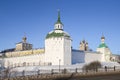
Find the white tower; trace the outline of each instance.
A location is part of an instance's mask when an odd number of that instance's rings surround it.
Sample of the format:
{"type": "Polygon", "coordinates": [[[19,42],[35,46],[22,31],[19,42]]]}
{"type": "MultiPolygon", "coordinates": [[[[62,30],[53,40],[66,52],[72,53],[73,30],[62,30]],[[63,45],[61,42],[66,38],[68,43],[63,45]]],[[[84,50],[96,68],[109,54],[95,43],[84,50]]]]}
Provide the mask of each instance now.
{"type": "Polygon", "coordinates": [[[105,37],[103,35],[101,38],[101,43],[97,49],[97,53],[98,52],[102,53],[102,56],[101,61],[104,62],[109,62],[110,61],[111,53],[110,49],[108,47],[105,43],[105,37]]]}
{"type": "Polygon", "coordinates": [[[45,62],[50,64],[53,65],[71,65],[71,39],[69,35],[69,34],[64,31],[63,30],[63,25],[60,19],[60,11],[58,11],[58,19],[54,26],[54,30],[48,33],[45,40],[45,62]]]}

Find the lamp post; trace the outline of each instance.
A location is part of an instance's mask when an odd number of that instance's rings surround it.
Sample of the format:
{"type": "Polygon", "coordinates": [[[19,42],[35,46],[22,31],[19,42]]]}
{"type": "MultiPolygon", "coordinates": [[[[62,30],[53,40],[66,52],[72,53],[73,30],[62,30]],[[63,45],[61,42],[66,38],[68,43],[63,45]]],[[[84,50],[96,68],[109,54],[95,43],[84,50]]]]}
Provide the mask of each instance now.
{"type": "Polygon", "coordinates": [[[59,73],[60,71],[60,65],[61,59],[59,59],[59,73]]]}

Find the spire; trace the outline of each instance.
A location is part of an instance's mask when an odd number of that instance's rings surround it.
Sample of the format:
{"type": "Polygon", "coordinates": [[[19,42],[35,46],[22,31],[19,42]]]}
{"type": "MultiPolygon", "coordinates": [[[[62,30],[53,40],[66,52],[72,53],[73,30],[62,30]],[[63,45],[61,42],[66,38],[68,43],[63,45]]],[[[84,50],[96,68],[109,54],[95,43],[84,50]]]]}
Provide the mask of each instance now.
{"type": "Polygon", "coordinates": [[[58,21],[60,21],[61,23],[60,16],[60,10],[58,10],[58,21]]]}
{"type": "Polygon", "coordinates": [[[55,26],[54,29],[57,30],[63,30],[63,25],[60,19],[60,10],[58,10],[58,18],[56,24],[55,22],[55,26]]]}
{"type": "Polygon", "coordinates": [[[61,20],[60,19],[60,10],[58,8],[58,18],[56,24],[62,24],[61,20]]]}

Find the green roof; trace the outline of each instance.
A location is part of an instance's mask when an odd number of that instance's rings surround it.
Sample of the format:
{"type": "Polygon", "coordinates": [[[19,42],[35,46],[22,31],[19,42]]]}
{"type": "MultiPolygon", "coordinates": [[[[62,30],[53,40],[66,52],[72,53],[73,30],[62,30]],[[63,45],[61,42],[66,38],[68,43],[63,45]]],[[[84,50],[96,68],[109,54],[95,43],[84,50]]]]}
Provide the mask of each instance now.
{"type": "Polygon", "coordinates": [[[60,19],[60,11],[58,11],[58,19],[56,23],[54,24],[62,24],[63,25],[60,19]]]}
{"type": "Polygon", "coordinates": [[[62,24],[63,25],[60,19],[59,18],[55,24],[62,24]]]}
{"type": "Polygon", "coordinates": [[[66,33],[61,33],[51,32],[53,33],[48,33],[46,37],[47,40],[47,38],[56,37],[61,37],[66,36],[64,37],[69,37],[71,36],[64,34],[66,33]]]}
{"type": "Polygon", "coordinates": [[[108,47],[105,43],[101,43],[98,48],[108,48],[108,47]]]}

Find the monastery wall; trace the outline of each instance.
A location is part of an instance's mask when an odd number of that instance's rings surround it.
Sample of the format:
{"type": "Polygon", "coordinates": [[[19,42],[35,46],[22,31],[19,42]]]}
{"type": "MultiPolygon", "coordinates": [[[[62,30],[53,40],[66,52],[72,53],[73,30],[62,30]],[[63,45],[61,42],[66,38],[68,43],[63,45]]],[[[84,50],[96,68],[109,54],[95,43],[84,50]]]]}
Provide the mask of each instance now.
{"type": "Polygon", "coordinates": [[[98,61],[102,62],[102,54],[97,52],[85,52],[85,63],[89,63],[94,61],[98,61]]]}
{"type": "Polygon", "coordinates": [[[72,50],[72,64],[83,63],[85,62],[85,58],[84,60],[85,57],[85,55],[84,51],[76,50],[72,50]]]}
{"type": "Polygon", "coordinates": [[[24,56],[14,57],[4,58],[4,66],[7,67],[15,67],[24,66],[28,66],[41,65],[45,65],[44,60],[44,56],[45,58],[44,53],[39,53],[41,54],[33,54],[24,56]]]}

